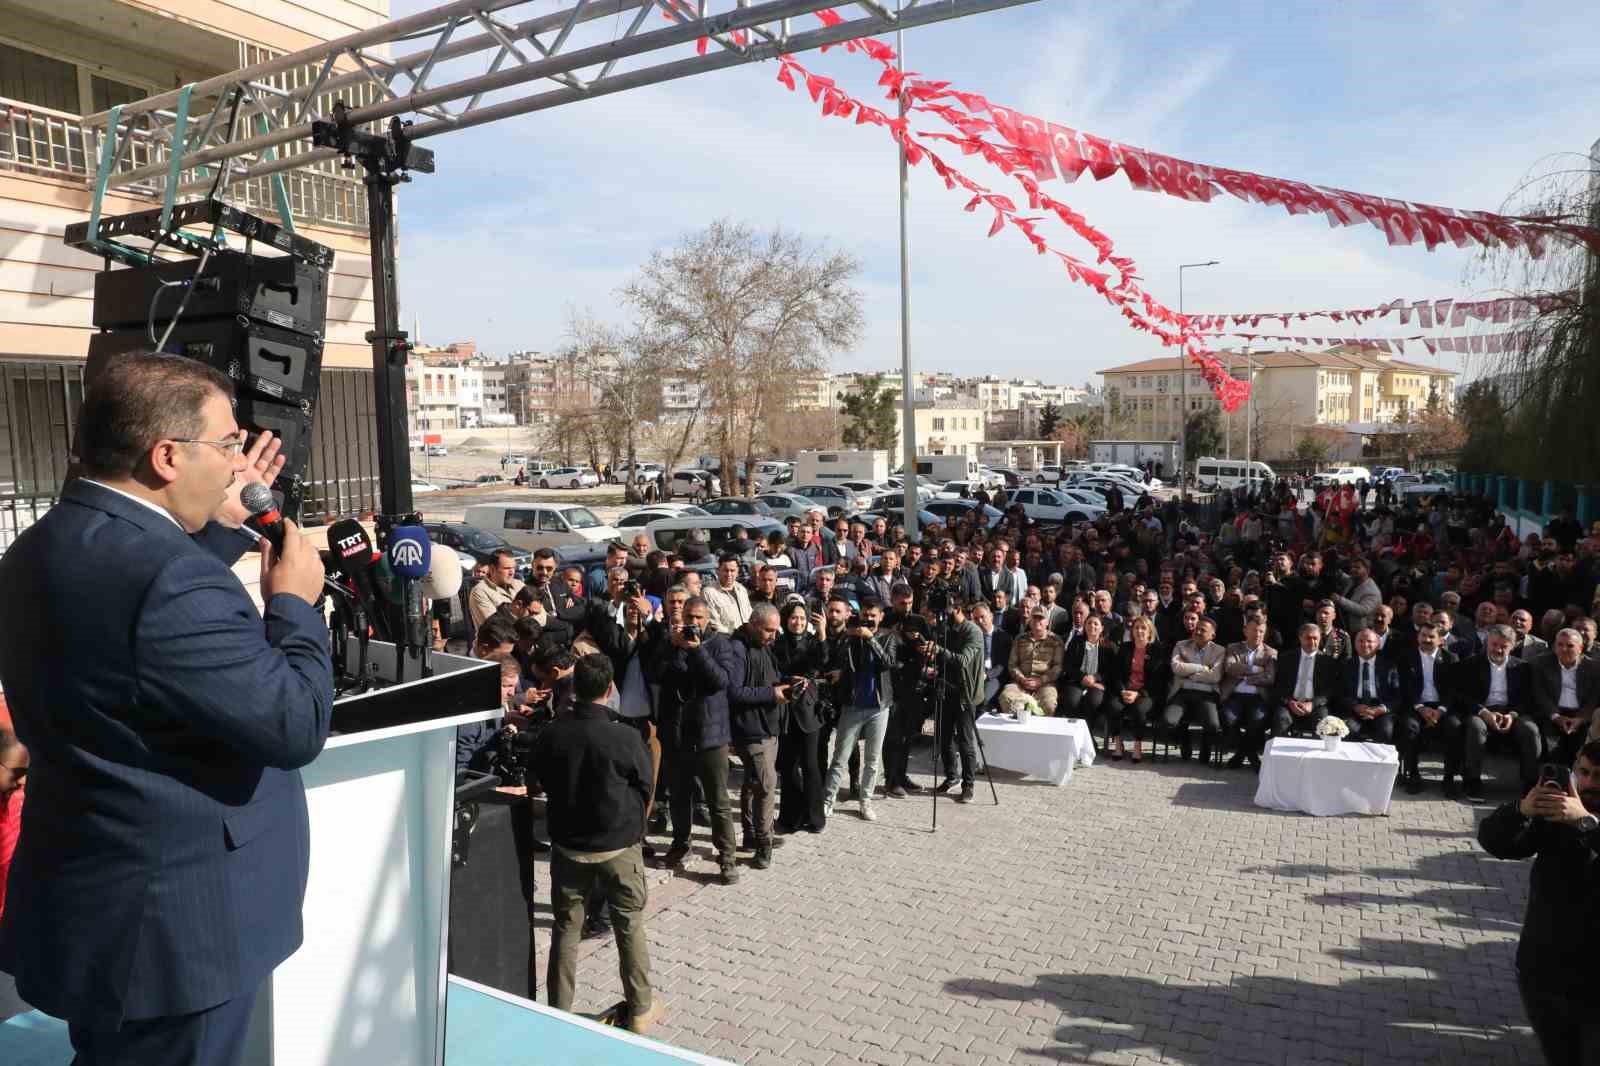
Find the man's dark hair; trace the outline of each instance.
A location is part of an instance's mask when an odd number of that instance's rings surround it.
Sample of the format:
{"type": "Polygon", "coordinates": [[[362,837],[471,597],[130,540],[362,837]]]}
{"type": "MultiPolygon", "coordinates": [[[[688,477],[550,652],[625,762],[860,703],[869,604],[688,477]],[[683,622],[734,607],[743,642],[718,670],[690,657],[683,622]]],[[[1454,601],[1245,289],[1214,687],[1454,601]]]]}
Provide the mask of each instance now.
{"type": "Polygon", "coordinates": [[[515,642],[518,636],[514,620],[497,615],[490,615],[478,629],[475,638],[475,646],[496,646],[515,642]]]}
{"type": "Polygon", "coordinates": [[[539,599],[539,591],[532,586],[525,585],[513,595],[512,603],[519,607],[527,608],[539,599]]]}
{"type": "Polygon", "coordinates": [[[515,554],[509,549],[502,548],[495,550],[492,554],[492,558],[497,565],[503,560],[509,560],[515,563],[515,554]]]}
{"type": "MultiPolygon", "coordinates": [[[[1600,767],[1600,740],[1592,740],[1585,743],[1578,753],[1578,757],[1586,760],[1595,766],[1600,767]]],[[[0,755],[7,751],[3,738],[3,734],[0,734],[0,755]]]]}
{"type": "Polygon", "coordinates": [[[166,439],[194,439],[202,433],[204,424],[202,408],[214,392],[232,399],[232,384],[226,376],[200,361],[147,351],[130,353],[114,360],[96,376],[85,392],[78,428],[78,459],[89,476],[121,478],[134,473],[157,442],[166,439]]]}
{"type": "Polygon", "coordinates": [[[545,627],[536,619],[532,617],[524,617],[516,620],[514,625],[517,642],[532,644],[538,641],[545,627]]]}
{"type": "Polygon", "coordinates": [[[543,559],[557,560],[557,555],[553,550],[547,547],[540,547],[533,554],[534,560],[545,560],[543,559]]]}
{"type": "Polygon", "coordinates": [[[724,552],[718,556],[718,566],[729,562],[740,563],[740,557],[737,553],[731,552],[724,552]]]}
{"type": "Polygon", "coordinates": [[[603,698],[609,689],[613,679],[613,667],[609,657],[595,652],[578,659],[574,671],[574,679],[575,695],[578,700],[586,702],[596,702],[603,698]]]}
{"type": "Polygon", "coordinates": [[[548,673],[573,666],[578,660],[567,644],[556,639],[546,638],[535,648],[533,663],[537,670],[548,673]]]}

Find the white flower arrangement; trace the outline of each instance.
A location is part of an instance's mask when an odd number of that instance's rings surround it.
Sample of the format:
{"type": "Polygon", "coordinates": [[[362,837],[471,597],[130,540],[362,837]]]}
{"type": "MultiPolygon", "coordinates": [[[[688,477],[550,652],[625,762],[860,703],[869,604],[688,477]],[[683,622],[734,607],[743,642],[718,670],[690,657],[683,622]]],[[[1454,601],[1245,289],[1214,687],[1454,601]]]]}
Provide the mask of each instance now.
{"type": "Polygon", "coordinates": [[[1042,715],[1042,710],[1036,698],[1031,695],[1024,695],[1021,700],[1013,705],[1018,710],[1024,711],[1031,715],[1042,715]]]}
{"type": "Polygon", "coordinates": [[[1330,715],[1322,718],[1316,726],[1316,734],[1325,738],[1329,737],[1342,738],[1349,734],[1349,727],[1341,718],[1330,715]]]}

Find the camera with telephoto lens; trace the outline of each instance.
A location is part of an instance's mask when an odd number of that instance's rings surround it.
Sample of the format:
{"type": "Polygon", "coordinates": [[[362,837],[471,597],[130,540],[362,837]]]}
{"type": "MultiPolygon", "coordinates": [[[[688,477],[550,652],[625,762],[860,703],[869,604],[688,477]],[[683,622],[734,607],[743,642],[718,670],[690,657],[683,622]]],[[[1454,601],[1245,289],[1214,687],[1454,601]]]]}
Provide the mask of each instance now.
{"type": "Polygon", "coordinates": [[[701,632],[700,627],[692,623],[684,625],[681,629],[681,634],[684,640],[689,641],[696,641],[701,639],[701,632]]]}
{"type": "Polygon", "coordinates": [[[623,587],[623,594],[624,598],[630,600],[640,598],[643,594],[642,588],[637,580],[628,580],[623,587]]]}
{"type": "Polygon", "coordinates": [[[950,610],[951,602],[951,594],[949,585],[941,581],[929,585],[926,590],[924,601],[925,612],[934,617],[941,617],[950,610]]]}
{"type": "Polygon", "coordinates": [[[503,785],[520,787],[532,785],[533,774],[531,767],[533,752],[540,730],[516,728],[507,726],[500,729],[495,736],[489,762],[489,772],[499,778],[503,785]]]}

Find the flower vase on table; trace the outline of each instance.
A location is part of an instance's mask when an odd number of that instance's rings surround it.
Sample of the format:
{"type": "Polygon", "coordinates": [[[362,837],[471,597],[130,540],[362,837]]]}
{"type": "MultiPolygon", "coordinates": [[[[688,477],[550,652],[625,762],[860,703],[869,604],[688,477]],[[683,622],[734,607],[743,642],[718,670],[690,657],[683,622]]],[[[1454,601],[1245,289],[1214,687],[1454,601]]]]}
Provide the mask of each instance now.
{"type": "Polygon", "coordinates": [[[1322,738],[1325,751],[1332,752],[1337,750],[1343,738],[1348,735],[1349,729],[1347,725],[1342,719],[1330,715],[1322,718],[1318,723],[1316,729],[1317,735],[1322,738]]]}
{"type": "Polygon", "coordinates": [[[1014,705],[1014,714],[1018,724],[1026,724],[1031,716],[1040,713],[1040,708],[1036,698],[1029,696],[1014,705]]]}

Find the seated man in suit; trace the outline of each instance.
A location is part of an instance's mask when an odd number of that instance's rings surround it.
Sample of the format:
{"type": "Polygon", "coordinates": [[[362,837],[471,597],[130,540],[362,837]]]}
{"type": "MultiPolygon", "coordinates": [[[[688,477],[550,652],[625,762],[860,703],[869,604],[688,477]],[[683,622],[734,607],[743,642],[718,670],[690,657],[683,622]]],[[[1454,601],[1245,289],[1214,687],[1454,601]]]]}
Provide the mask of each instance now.
{"type": "Polygon", "coordinates": [[[1338,659],[1320,654],[1322,631],[1316,622],[1306,622],[1298,628],[1298,646],[1285,650],[1277,667],[1272,695],[1272,734],[1279,737],[1295,734],[1308,735],[1313,733],[1318,722],[1327,714],[1330,703],[1338,689],[1338,659]]]}
{"type": "Polygon", "coordinates": [[[1538,759],[1569,764],[1585,739],[1586,725],[1591,728],[1600,704],[1600,663],[1583,655],[1583,637],[1577,629],[1568,628],[1558,631],[1553,652],[1541,656],[1530,665],[1530,704],[1540,743],[1538,759]]]}
{"type": "Polygon", "coordinates": [[[1537,778],[1540,750],[1539,731],[1533,719],[1521,720],[1528,709],[1526,664],[1510,655],[1516,635],[1509,625],[1494,624],[1486,630],[1484,651],[1461,662],[1455,670],[1454,706],[1463,723],[1462,775],[1464,795],[1469,802],[1484,802],[1481,773],[1485,748],[1491,736],[1511,736],[1516,743],[1523,780],[1531,787],[1537,778]]]}
{"type": "Polygon", "coordinates": [[[1528,610],[1520,608],[1510,614],[1510,624],[1517,637],[1517,642],[1513,649],[1513,655],[1530,663],[1551,650],[1549,643],[1532,632],[1534,621],[1532,615],[1528,610]]]}
{"type": "Polygon", "coordinates": [[[1222,700],[1220,712],[1224,735],[1233,735],[1235,751],[1228,763],[1229,769],[1239,769],[1248,760],[1253,767],[1260,767],[1260,748],[1267,730],[1269,699],[1276,675],[1277,653],[1265,640],[1267,620],[1264,610],[1252,610],[1244,615],[1244,641],[1227,646],[1219,694],[1222,700]]]}
{"type": "Polygon", "coordinates": [[[1220,734],[1221,724],[1218,698],[1226,650],[1213,642],[1216,622],[1206,615],[1195,620],[1192,638],[1178,642],[1170,657],[1172,685],[1162,720],[1169,733],[1182,727],[1180,749],[1183,760],[1190,759],[1191,751],[1188,726],[1195,724],[1202,725],[1201,761],[1209,761],[1213,743],[1220,734]]]}
{"type": "Polygon", "coordinates": [[[1394,659],[1400,687],[1401,718],[1397,745],[1402,763],[1402,778],[1409,793],[1418,794],[1426,788],[1420,772],[1420,753],[1429,740],[1435,741],[1442,752],[1444,761],[1443,784],[1446,795],[1456,795],[1454,780],[1459,752],[1461,720],[1448,710],[1452,668],[1457,662],[1451,654],[1440,647],[1440,634],[1431,619],[1416,625],[1415,646],[1395,653],[1394,659]]]}
{"type": "Polygon", "coordinates": [[[1001,709],[1012,712],[1029,696],[1034,697],[1044,715],[1055,715],[1058,697],[1056,683],[1062,671],[1064,651],[1060,638],[1049,632],[1046,612],[1040,607],[1029,620],[1027,631],[1014,639],[1008,663],[1009,682],[1000,692],[1001,709]]]}
{"type": "Polygon", "coordinates": [[[1380,653],[1378,635],[1372,628],[1364,628],[1355,635],[1355,657],[1342,663],[1340,691],[1334,702],[1334,712],[1343,719],[1350,730],[1350,739],[1388,744],[1394,743],[1395,712],[1399,698],[1398,682],[1393,664],[1380,653]]]}
{"type": "Polygon", "coordinates": [[[980,603],[974,606],[973,619],[985,637],[985,687],[982,701],[979,707],[979,712],[995,709],[998,695],[1006,676],[1013,639],[1010,635],[996,626],[992,610],[988,605],[980,603]]]}

